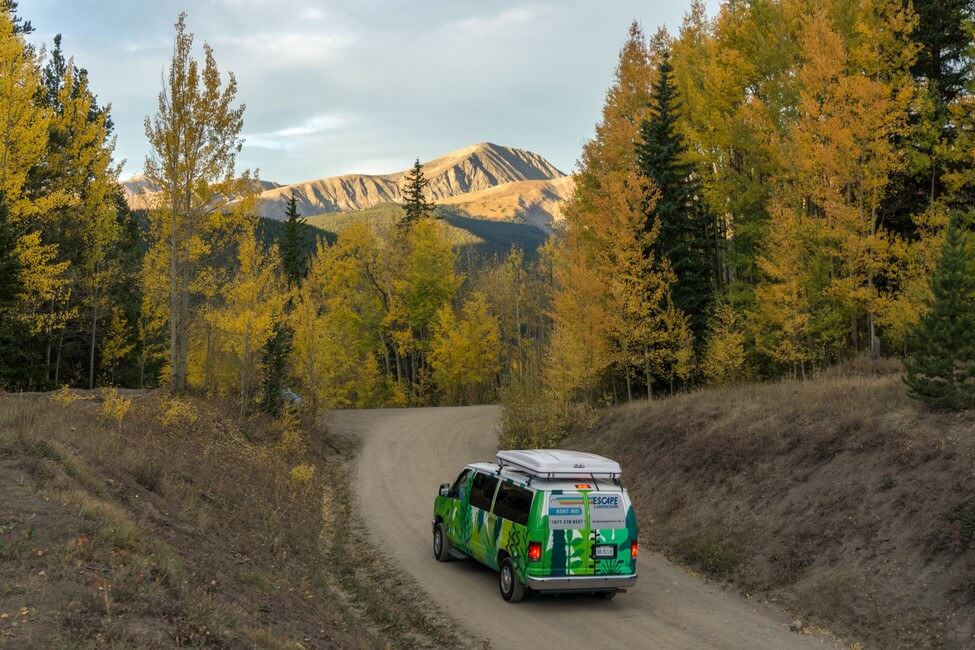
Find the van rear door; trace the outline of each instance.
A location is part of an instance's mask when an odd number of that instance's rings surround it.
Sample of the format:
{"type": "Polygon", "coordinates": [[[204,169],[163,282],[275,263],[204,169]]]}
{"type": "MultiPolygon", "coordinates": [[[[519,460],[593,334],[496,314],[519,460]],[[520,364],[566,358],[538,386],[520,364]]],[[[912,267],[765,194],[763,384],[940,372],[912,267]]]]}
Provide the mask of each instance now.
{"type": "Polygon", "coordinates": [[[592,532],[589,527],[586,496],[584,492],[553,490],[546,493],[546,514],[545,519],[549,536],[545,557],[545,569],[547,574],[553,576],[584,575],[594,575],[595,565],[592,557],[593,545],[592,532]]]}
{"type": "Polygon", "coordinates": [[[580,486],[579,491],[553,490],[545,494],[544,534],[547,538],[543,564],[536,575],[566,576],[579,575],[614,575],[635,573],[635,562],[631,556],[631,544],[636,538],[636,526],[634,513],[625,492],[618,490],[591,490],[580,486]]]}
{"type": "Polygon", "coordinates": [[[592,491],[587,494],[590,529],[592,529],[593,543],[594,573],[600,575],[615,575],[635,573],[635,562],[632,557],[631,546],[636,539],[636,527],[635,518],[626,493],[622,491],[592,491]]]}

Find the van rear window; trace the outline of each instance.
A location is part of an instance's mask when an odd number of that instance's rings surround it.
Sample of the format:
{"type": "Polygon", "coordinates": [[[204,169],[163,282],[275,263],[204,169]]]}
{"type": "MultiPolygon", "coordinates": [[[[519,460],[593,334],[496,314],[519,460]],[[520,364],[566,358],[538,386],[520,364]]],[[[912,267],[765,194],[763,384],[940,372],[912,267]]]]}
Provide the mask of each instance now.
{"type": "Polygon", "coordinates": [[[589,494],[590,527],[594,529],[626,528],[626,515],[622,493],[593,492],[589,494]]]}
{"type": "Polygon", "coordinates": [[[583,495],[578,493],[570,493],[556,494],[549,494],[548,510],[549,526],[550,530],[558,530],[581,529],[585,527],[584,499],[583,495]]]}
{"type": "Polygon", "coordinates": [[[500,487],[494,504],[494,514],[517,524],[524,525],[528,523],[532,500],[534,495],[532,491],[522,488],[511,483],[505,482],[500,487]]]}

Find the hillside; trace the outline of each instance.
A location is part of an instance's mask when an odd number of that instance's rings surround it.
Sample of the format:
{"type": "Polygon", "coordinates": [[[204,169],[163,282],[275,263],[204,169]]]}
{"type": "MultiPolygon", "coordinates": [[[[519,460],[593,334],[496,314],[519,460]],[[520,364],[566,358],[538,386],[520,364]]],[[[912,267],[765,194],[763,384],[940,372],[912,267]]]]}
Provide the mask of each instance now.
{"type": "Polygon", "coordinates": [[[382,558],[362,531],[348,486],[356,442],[315,427],[307,428],[285,448],[278,444],[285,427],[262,416],[241,420],[234,409],[214,400],[170,401],[159,391],[124,391],[133,407],[118,424],[103,415],[106,391],[61,391],[51,394],[0,394],[0,647],[25,648],[183,647],[280,648],[464,647],[459,628],[436,609],[415,599],[415,586],[382,558]],[[315,467],[312,472],[296,476],[291,469],[300,463],[315,467]]]}
{"type": "MultiPolygon", "coordinates": [[[[482,143],[455,151],[423,164],[424,175],[429,180],[428,197],[439,203],[445,198],[483,190],[505,184],[523,181],[545,181],[562,178],[564,174],[541,156],[529,151],[487,143],[482,143]]],[[[405,171],[382,175],[351,174],[303,182],[271,189],[261,194],[262,216],[283,219],[286,203],[294,192],[300,214],[307,216],[344,211],[362,210],[385,203],[395,203],[401,200],[401,186],[405,171]]]]}
{"type": "Polygon", "coordinates": [[[562,220],[562,203],[571,196],[575,186],[574,178],[569,175],[551,180],[536,180],[512,182],[478,191],[447,197],[440,200],[440,205],[452,206],[463,210],[472,217],[492,220],[507,221],[511,220],[532,225],[548,233],[562,220]]]}
{"type": "MultiPolygon", "coordinates": [[[[145,210],[153,207],[159,195],[159,187],[141,174],[121,182],[124,196],[128,205],[131,210],[145,210]]],[[[277,183],[259,179],[257,182],[262,190],[268,190],[281,186],[277,183]]]]}
{"type": "Polygon", "coordinates": [[[932,412],[908,399],[895,365],[877,373],[867,361],[859,368],[837,369],[813,380],[704,390],[607,411],[592,434],[579,435],[563,443],[570,448],[584,448],[616,458],[624,465],[624,480],[638,507],[642,541],[679,561],[734,584],[748,594],[780,604],[801,617],[870,648],[912,647],[975,648],[975,412],[944,414],[932,412]]]}
{"type": "MultiPolygon", "coordinates": [[[[519,248],[530,258],[535,256],[538,248],[547,240],[545,233],[534,226],[522,223],[471,218],[465,213],[448,206],[438,206],[437,213],[446,225],[446,234],[465,264],[469,254],[474,256],[474,262],[497,256],[505,256],[513,246],[519,248]]],[[[330,237],[336,235],[353,223],[365,223],[380,230],[391,228],[403,218],[404,210],[399,204],[388,203],[361,210],[318,215],[307,218],[307,224],[323,231],[330,237]]]]}

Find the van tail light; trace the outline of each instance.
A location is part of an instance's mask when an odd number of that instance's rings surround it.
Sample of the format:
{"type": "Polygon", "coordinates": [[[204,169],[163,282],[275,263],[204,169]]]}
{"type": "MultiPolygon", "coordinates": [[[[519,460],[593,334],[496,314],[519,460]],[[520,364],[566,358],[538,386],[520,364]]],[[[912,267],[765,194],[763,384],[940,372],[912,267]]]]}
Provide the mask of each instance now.
{"type": "Polygon", "coordinates": [[[540,542],[530,542],[528,548],[528,554],[529,560],[533,562],[537,562],[541,560],[542,554],[542,548],[540,542]]]}
{"type": "Polygon", "coordinates": [[[631,558],[637,558],[639,551],[639,544],[638,540],[633,540],[630,546],[631,558]]]}

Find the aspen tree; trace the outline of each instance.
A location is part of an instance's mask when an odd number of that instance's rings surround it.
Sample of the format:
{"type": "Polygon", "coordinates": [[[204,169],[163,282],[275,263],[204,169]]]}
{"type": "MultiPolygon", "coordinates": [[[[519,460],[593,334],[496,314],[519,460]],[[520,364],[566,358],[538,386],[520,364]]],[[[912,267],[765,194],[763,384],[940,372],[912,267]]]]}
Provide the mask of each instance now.
{"type": "Polygon", "coordinates": [[[211,47],[205,43],[203,66],[192,56],[193,36],[186,29],[186,16],[184,12],[177,19],[174,49],[164,87],[160,92],[155,117],[145,119],[145,130],[151,151],[145,162],[145,177],[161,188],[161,201],[150,211],[155,245],[165,248],[168,265],[169,291],[169,351],[171,372],[170,387],[176,394],[186,390],[191,326],[194,319],[194,310],[191,298],[192,286],[207,249],[204,235],[207,229],[219,225],[221,207],[232,197],[235,156],[240,151],[244,106],[234,106],[238,85],[232,72],[223,85],[211,47]]]}
{"type": "Polygon", "coordinates": [[[482,294],[472,294],[463,305],[458,318],[451,306],[444,306],[439,310],[434,327],[430,358],[434,379],[450,403],[473,403],[488,396],[491,387],[500,369],[500,350],[499,329],[497,321],[489,312],[485,298],[482,294]]]}
{"type": "Polygon", "coordinates": [[[227,350],[232,356],[238,369],[238,396],[241,416],[246,414],[254,401],[259,383],[259,368],[262,350],[273,334],[275,324],[279,319],[286,300],[281,271],[276,256],[267,254],[258,243],[252,229],[246,229],[238,244],[238,269],[235,276],[223,293],[225,304],[208,316],[226,340],[227,350]]]}

